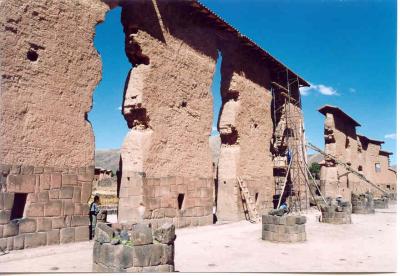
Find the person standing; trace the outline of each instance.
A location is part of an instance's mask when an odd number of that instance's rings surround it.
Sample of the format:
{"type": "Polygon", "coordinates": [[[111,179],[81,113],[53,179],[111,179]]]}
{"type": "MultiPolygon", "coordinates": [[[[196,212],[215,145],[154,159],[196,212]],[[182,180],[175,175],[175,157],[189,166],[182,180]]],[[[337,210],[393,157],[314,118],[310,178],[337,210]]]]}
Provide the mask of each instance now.
{"type": "Polygon", "coordinates": [[[94,198],[94,201],[91,203],[90,208],[90,239],[92,239],[93,238],[95,234],[95,230],[97,221],[97,216],[100,210],[99,207],[100,203],[100,199],[98,195],[97,194],[94,198]]]}

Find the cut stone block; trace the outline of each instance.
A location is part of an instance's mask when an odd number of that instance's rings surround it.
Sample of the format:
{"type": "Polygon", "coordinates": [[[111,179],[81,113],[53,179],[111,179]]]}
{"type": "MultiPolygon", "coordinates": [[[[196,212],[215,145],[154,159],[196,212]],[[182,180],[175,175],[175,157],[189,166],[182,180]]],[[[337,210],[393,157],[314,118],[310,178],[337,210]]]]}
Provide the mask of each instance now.
{"type": "Polygon", "coordinates": [[[44,215],[44,203],[32,203],[28,206],[27,213],[28,217],[43,217],[44,215]]]}
{"type": "Polygon", "coordinates": [[[89,226],[78,226],[80,227],[75,227],[75,240],[76,242],[81,241],[88,241],[89,239],[89,230],[90,232],[89,226]]]}
{"type": "Polygon", "coordinates": [[[46,233],[42,232],[38,232],[36,233],[31,233],[25,234],[25,248],[32,248],[46,245],[47,236],[46,233]]]}
{"type": "Polygon", "coordinates": [[[62,244],[67,243],[74,242],[75,238],[75,229],[72,227],[68,227],[70,228],[64,228],[60,230],[60,243],[62,244]]]}
{"type": "Polygon", "coordinates": [[[115,247],[114,245],[114,250],[115,254],[114,263],[113,263],[115,267],[120,268],[128,268],[133,266],[133,251],[131,247],[129,247],[122,245],[116,245],[115,247]]]}
{"type": "Polygon", "coordinates": [[[60,230],[56,229],[52,230],[47,232],[47,245],[59,244],[60,242],[60,230]]]}
{"type": "Polygon", "coordinates": [[[90,223],[89,216],[72,216],[71,225],[72,226],[88,226],[90,223]]]}
{"type": "Polygon", "coordinates": [[[0,211],[0,224],[5,224],[9,222],[10,221],[11,211],[9,210],[2,210],[4,211],[0,211]]]}
{"type": "Polygon", "coordinates": [[[69,186],[67,187],[63,187],[60,189],[60,193],[59,198],[62,199],[71,199],[73,198],[74,188],[75,187],[69,186]]]}
{"type": "Polygon", "coordinates": [[[19,232],[20,234],[27,233],[32,233],[36,231],[37,224],[35,219],[24,218],[20,220],[19,221],[19,232]]]}
{"type": "Polygon", "coordinates": [[[176,237],[175,232],[175,227],[173,224],[169,223],[165,223],[160,227],[156,229],[153,233],[154,240],[155,240],[161,243],[167,244],[171,244],[175,241],[176,237]]]}
{"type": "Polygon", "coordinates": [[[31,193],[35,192],[36,176],[34,175],[9,175],[8,178],[8,182],[7,187],[8,191],[12,192],[21,193],[31,193]]]}
{"type": "Polygon", "coordinates": [[[132,226],[132,233],[131,240],[134,246],[135,245],[144,245],[153,243],[153,237],[151,228],[148,225],[144,224],[136,224],[132,226]]]}
{"type": "Polygon", "coordinates": [[[54,217],[56,218],[52,218],[52,228],[55,229],[65,228],[66,227],[65,218],[66,217],[54,217]]]}
{"type": "Polygon", "coordinates": [[[14,237],[14,248],[12,249],[16,250],[20,250],[24,248],[25,235],[19,235],[14,237]]]}
{"type": "Polygon", "coordinates": [[[50,187],[52,189],[59,189],[61,186],[62,179],[61,174],[51,174],[51,178],[50,187]]]}
{"type": "Polygon", "coordinates": [[[95,239],[96,241],[102,243],[100,244],[106,243],[110,243],[114,233],[113,229],[106,224],[104,223],[97,223],[95,231],[95,239]]]}
{"type": "Polygon", "coordinates": [[[2,233],[3,238],[14,236],[18,235],[19,231],[19,224],[14,221],[10,221],[8,224],[4,225],[3,230],[3,235],[2,233]]]}
{"type": "Polygon", "coordinates": [[[60,200],[50,200],[44,207],[44,216],[48,217],[49,216],[59,216],[61,215],[62,205],[62,201],[60,200]]]}
{"type": "Polygon", "coordinates": [[[6,210],[11,210],[13,205],[14,199],[14,193],[9,193],[4,192],[0,193],[0,211],[1,209],[6,210]]]}
{"type": "Polygon", "coordinates": [[[77,175],[73,174],[63,174],[62,177],[62,186],[67,186],[71,185],[72,186],[77,185],[77,175]]]}
{"type": "Polygon", "coordinates": [[[50,231],[52,228],[52,222],[51,218],[38,218],[37,221],[37,231],[40,232],[50,231]]]}

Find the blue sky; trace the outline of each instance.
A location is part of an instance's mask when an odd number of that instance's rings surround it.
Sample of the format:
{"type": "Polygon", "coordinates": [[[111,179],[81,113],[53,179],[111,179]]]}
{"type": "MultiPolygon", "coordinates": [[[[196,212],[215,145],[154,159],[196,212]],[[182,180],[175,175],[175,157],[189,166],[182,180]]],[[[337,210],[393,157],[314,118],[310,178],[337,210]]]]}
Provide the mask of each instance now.
{"type": "MultiPolygon", "coordinates": [[[[307,139],[318,146],[323,147],[323,124],[324,116],[315,110],[325,104],[337,105],[361,124],[357,132],[375,139],[386,141],[382,148],[396,153],[396,1],[392,0],[341,1],[303,0],[200,0],[207,6],[313,85],[302,97],[307,139]]],[[[124,53],[124,36],[120,20],[120,8],[108,12],[105,22],[96,27],[95,45],[101,56],[103,64],[103,78],[95,91],[93,108],[89,115],[95,133],[97,149],[112,148],[119,148],[128,130],[120,110],[125,79],[131,66],[124,53]]],[[[214,98],[214,126],[217,120],[220,102],[219,89],[220,75],[217,69],[212,87],[214,98]]],[[[393,164],[397,163],[395,153],[391,158],[393,164]]]]}

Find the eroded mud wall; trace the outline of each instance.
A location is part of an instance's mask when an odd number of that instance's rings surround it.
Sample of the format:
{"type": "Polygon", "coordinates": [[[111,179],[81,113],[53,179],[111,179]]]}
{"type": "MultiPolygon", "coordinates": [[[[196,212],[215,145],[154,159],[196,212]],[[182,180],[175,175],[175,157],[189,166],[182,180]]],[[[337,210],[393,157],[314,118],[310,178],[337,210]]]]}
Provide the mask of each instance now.
{"type": "Polygon", "coordinates": [[[154,224],[170,221],[175,223],[179,227],[190,225],[212,224],[213,189],[212,158],[208,143],[212,122],[212,98],[211,87],[217,56],[215,32],[205,24],[181,2],[161,1],[129,1],[122,3],[122,21],[126,37],[126,53],[133,67],[127,79],[123,108],[123,113],[130,129],[126,137],[121,151],[122,159],[122,172],[119,208],[119,222],[135,222],[141,217],[138,207],[143,203],[145,210],[143,219],[151,219],[154,224]]]}
{"type": "Polygon", "coordinates": [[[272,156],[269,148],[273,130],[273,124],[271,116],[271,93],[268,89],[270,81],[269,71],[267,67],[263,65],[249,52],[240,47],[234,47],[235,42],[229,40],[221,44],[222,59],[221,72],[221,87],[222,105],[218,127],[221,138],[221,150],[218,169],[218,191],[217,214],[219,220],[239,220],[244,218],[244,214],[237,177],[241,178],[247,185],[258,210],[261,211],[272,207],[273,184],[272,167],[272,156]]]}
{"type": "Polygon", "coordinates": [[[101,78],[101,63],[93,44],[95,25],[102,20],[108,7],[98,0],[30,1],[12,1],[0,1],[0,60],[1,82],[0,113],[0,162],[1,166],[0,221],[0,249],[19,249],[43,245],[88,240],[88,208],[87,203],[91,192],[94,164],[94,138],[90,124],[87,120],[87,112],[91,110],[93,90],[101,78]]]}

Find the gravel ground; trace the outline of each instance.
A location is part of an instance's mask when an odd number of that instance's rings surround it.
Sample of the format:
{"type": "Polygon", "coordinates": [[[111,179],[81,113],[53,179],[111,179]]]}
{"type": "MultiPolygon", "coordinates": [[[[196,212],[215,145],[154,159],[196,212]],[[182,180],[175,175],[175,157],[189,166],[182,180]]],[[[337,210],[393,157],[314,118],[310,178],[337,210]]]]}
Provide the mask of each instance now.
{"type": "MultiPolygon", "coordinates": [[[[352,215],[353,224],[347,225],[334,225],[318,223],[316,219],[317,212],[310,210],[305,214],[308,220],[306,225],[307,241],[303,243],[289,244],[279,244],[261,240],[261,224],[252,224],[245,221],[192,228],[178,229],[177,233],[175,262],[177,271],[184,272],[392,272],[396,271],[396,205],[390,205],[390,209],[377,209],[375,215],[352,215]]],[[[11,252],[0,257],[0,272],[91,272],[93,242],[81,242],[59,246],[51,246],[11,252]]]]}

